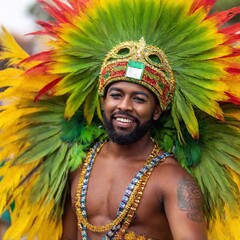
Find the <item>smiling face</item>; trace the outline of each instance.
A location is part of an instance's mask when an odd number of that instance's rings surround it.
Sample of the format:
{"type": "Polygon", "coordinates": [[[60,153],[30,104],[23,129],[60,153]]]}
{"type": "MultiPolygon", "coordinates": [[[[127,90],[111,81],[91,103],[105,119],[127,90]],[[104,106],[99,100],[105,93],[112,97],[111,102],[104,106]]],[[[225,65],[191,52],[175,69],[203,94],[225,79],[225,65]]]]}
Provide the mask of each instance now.
{"type": "Polygon", "coordinates": [[[106,95],[104,99],[104,122],[110,138],[113,142],[120,144],[130,144],[135,142],[140,139],[148,133],[152,125],[153,121],[158,119],[160,115],[160,107],[154,95],[146,88],[142,86],[137,84],[124,81],[122,81],[111,84],[107,91],[106,95]]]}

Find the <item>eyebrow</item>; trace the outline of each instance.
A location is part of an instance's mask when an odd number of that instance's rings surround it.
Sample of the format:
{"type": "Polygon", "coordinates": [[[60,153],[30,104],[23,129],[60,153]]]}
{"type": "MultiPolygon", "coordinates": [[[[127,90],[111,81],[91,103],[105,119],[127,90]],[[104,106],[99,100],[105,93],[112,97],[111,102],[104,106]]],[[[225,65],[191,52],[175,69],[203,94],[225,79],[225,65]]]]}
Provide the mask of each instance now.
{"type": "MultiPolygon", "coordinates": [[[[146,96],[148,99],[149,97],[150,96],[146,93],[142,91],[133,91],[133,94],[136,95],[140,94],[146,96]]],[[[114,91],[118,91],[122,93],[123,92],[121,88],[114,87],[110,87],[109,92],[114,91]]]]}

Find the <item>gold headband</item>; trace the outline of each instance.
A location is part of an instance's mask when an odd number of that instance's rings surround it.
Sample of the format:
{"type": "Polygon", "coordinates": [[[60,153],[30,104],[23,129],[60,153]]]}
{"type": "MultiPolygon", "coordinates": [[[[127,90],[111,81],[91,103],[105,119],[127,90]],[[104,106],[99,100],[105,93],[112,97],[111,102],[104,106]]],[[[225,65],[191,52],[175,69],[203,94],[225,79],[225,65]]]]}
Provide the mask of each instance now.
{"type": "Polygon", "coordinates": [[[106,56],[103,62],[100,75],[99,91],[100,95],[104,95],[105,90],[108,85],[114,82],[119,81],[126,81],[136,83],[144,86],[154,93],[157,97],[159,101],[162,111],[164,111],[172,100],[173,94],[175,87],[175,82],[173,72],[168,60],[165,54],[160,48],[146,44],[143,38],[138,42],[130,41],[121,43],[112,49],[106,56]]]}

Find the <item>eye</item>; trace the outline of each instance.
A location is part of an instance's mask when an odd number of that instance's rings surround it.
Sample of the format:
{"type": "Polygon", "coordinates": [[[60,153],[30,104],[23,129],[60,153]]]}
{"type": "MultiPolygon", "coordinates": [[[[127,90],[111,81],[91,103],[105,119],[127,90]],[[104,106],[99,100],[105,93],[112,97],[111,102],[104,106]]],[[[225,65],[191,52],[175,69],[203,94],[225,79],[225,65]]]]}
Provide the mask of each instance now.
{"type": "Polygon", "coordinates": [[[120,99],[122,96],[122,94],[120,93],[113,92],[109,94],[110,97],[114,99],[120,99]]]}
{"type": "Polygon", "coordinates": [[[140,103],[145,103],[146,101],[146,99],[142,97],[136,96],[135,95],[134,100],[135,102],[140,103]]]}

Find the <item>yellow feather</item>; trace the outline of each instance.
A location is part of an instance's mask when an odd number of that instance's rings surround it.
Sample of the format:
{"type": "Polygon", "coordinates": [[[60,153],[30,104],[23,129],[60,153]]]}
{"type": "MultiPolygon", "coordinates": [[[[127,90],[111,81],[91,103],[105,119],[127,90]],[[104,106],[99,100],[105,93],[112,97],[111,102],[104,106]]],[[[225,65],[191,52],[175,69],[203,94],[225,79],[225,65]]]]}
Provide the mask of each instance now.
{"type": "MultiPolygon", "coordinates": [[[[240,227],[239,229],[240,221],[240,217],[231,217],[229,209],[225,209],[226,213],[227,214],[225,219],[221,219],[218,215],[217,218],[217,219],[215,223],[211,224],[209,231],[209,239],[220,240],[238,240],[240,235],[240,227]]],[[[239,210],[240,212],[240,207],[239,210]]]]}
{"type": "Polygon", "coordinates": [[[4,51],[0,53],[0,59],[2,60],[6,59],[10,59],[10,64],[13,65],[20,64],[18,63],[29,56],[19,45],[9,32],[3,27],[1,28],[2,32],[2,33],[0,37],[1,43],[1,45],[4,51]]]}
{"type": "Polygon", "coordinates": [[[38,240],[45,240],[47,239],[56,240],[60,239],[62,232],[61,219],[56,218],[50,215],[53,210],[54,206],[54,201],[50,201],[49,205],[44,204],[44,199],[36,203],[30,203],[28,197],[31,190],[31,186],[35,184],[37,177],[28,182],[28,187],[24,192],[22,188],[16,196],[15,194],[15,204],[18,211],[13,211],[12,216],[11,214],[12,220],[12,225],[15,227],[10,227],[3,239],[19,239],[24,236],[28,239],[34,239],[37,237],[38,240]]]}

